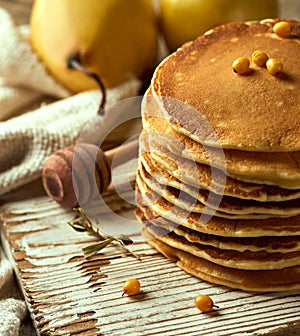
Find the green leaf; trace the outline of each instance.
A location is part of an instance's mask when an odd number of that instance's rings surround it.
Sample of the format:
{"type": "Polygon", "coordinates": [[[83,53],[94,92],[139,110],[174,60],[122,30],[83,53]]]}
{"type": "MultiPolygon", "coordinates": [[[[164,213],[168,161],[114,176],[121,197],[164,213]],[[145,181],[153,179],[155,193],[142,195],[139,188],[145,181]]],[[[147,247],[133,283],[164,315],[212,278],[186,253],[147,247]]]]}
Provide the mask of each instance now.
{"type": "Polygon", "coordinates": [[[88,257],[96,254],[104,248],[108,246],[112,241],[112,239],[110,238],[108,239],[107,239],[97,243],[91,244],[83,248],[82,250],[85,256],[88,257]]]}
{"type": "Polygon", "coordinates": [[[129,245],[133,244],[133,243],[132,239],[127,236],[123,234],[119,234],[119,235],[113,237],[117,240],[118,240],[122,241],[124,245],[129,245]]]}
{"type": "Polygon", "coordinates": [[[87,246],[82,249],[85,256],[88,257],[96,254],[111,243],[116,246],[117,245],[125,250],[130,254],[136,258],[140,260],[140,257],[133,252],[125,246],[133,244],[133,240],[124,234],[119,234],[113,237],[101,231],[101,228],[95,227],[82,208],[78,207],[79,208],[73,208],[73,211],[77,214],[75,219],[71,222],[67,222],[73,229],[79,232],[86,232],[92,235],[97,237],[100,241],[96,243],[87,246]],[[117,244],[114,244],[114,240],[117,244]]]}

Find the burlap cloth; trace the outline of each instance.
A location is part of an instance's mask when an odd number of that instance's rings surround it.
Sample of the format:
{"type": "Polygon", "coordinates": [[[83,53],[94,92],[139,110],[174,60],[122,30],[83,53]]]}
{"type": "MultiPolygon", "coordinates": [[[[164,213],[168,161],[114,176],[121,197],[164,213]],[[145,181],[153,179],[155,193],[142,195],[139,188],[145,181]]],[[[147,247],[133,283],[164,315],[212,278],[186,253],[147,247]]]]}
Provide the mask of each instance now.
{"type": "MultiPolygon", "coordinates": [[[[0,8],[0,196],[35,179],[40,176],[43,163],[50,153],[58,149],[75,143],[85,125],[96,116],[101,96],[100,91],[96,90],[72,95],[56,82],[47,72],[31,49],[28,41],[29,31],[27,26],[17,27],[7,12],[0,8]],[[43,104],[31,111],[30,107],[44,101],[46,97],[51,97],[51,103],[43,104]]],[[[33,335],[33,330],[22,327],[22,321],[26,318],[27,312],[25,304],[15,285],[12,268],[0,250],[0,335],[33,335]]],[[[107,91],[107,105],[138,94],[141,85],[140,81],[133,79],[115,88],[107,91]]],[[[102,119],[98,119],[99,127],[104,127],[109,117],[106,113],[102,119]]]]}

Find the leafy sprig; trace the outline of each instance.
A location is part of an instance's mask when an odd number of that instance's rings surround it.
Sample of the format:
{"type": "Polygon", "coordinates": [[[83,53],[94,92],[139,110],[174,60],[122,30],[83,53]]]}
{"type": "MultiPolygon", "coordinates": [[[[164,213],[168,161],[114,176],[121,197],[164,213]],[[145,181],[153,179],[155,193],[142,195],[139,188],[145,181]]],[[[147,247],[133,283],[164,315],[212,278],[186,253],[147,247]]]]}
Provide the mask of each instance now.
{"type": "Polygon", "coordinates": [[[117,246],[120,247],[137,259],[141,258],[127,247],[134,242],[127,236],[123,234],[119,234],[115,236],[110,235],[102,231],[99,227],[95,227],[88,217],[85,212],[82,208],[78,207],[79,208],[73,208],[73,210],[76,214],[76,218],[72,221],[68,223],[72,228],[78,232],[86,232],[98,238],[99,242],[94,243],[82,248],[83,253],[87,257],[92,256],[96,254],[109,245],[117,246]]]}

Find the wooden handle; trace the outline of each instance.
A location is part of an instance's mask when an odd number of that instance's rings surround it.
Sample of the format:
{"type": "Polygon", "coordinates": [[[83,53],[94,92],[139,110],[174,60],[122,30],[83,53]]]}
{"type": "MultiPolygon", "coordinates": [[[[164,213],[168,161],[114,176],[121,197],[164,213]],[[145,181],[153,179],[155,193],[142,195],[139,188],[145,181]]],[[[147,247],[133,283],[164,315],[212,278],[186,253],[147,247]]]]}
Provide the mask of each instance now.
{"type": "Polygon", "coordinates": [[[126,162],[137,157],[138,155],[138,149],[139,143],[138,139],[136,139],[125,144],[114,148],[105,152],[106,159],[108,164],[111,169],[112,167],[112,162],[114,167],[126,162]]]}
{"type": "Polygon", "coordinates": [[[75,207],[79,205],[85,205],[107,188],[111,181],[111,173],[112,165],[117,166],[138,156],[138,139],[123,145],[112,149],[103,153],[101,149],[94,145],[84,143],[80,143],[75,146],[71,146],[54,152],[45,162],[42,173],[42,178],[44,189],[49,196],[63,206],[68,207],[75,207]]]}

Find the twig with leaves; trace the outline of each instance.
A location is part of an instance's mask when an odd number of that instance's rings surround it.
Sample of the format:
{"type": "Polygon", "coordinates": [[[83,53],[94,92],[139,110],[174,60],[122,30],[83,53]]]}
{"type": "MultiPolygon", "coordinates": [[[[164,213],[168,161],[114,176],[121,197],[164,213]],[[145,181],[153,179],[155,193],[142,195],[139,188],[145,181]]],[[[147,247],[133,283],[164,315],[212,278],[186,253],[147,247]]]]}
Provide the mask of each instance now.
{"type": "Polygon", "coordinates": [[[83,252],[86,257],[92,256],[96,254],[103,249],[109,245],[118,246],[124,249],[127,253],[131,254],[134,258],[140,259],[140,257],[129,249],[128,246],[134,243],[127,235],[121,234],[114,236],[109,235],[103,232],[99,227],[95,227],[86,214],[82,208],[78,207],[79,208],[73,208],[73,210],[77,215],[73,221],[68,223],[72,228],[78,232],[86,232],[98,238],[100,241],[89,245],[83,248],[83,252]]]}

